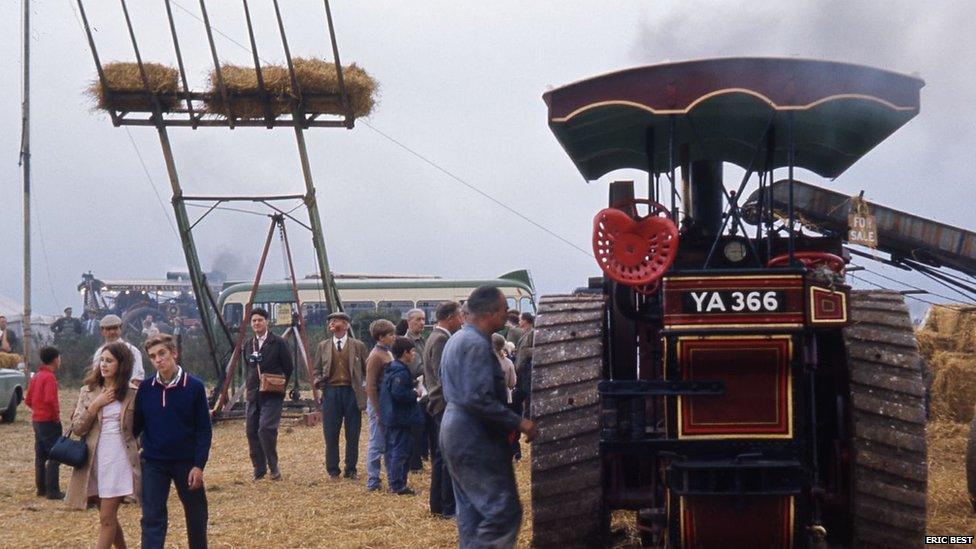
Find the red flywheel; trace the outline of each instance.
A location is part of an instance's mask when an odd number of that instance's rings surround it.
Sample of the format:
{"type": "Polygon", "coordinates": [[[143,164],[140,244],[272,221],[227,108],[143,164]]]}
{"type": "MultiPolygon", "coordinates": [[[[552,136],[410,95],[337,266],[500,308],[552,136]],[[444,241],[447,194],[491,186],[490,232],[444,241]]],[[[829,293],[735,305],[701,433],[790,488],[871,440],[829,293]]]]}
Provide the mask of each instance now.
{"type": "Polygon", "coordinates": [[[646,200],[635,200],[634,204],[640,203],[649,204],[650,210],[649,215],[635,219],[620,209],[608,208],[600,211],[594,218],[593,237],[593,250],[599,266],[610,279],[626,285],[637,287],[653,287],[674,261],[678,248],[678,229],[668,216],[667,210],[660,204],[646,200]]]}

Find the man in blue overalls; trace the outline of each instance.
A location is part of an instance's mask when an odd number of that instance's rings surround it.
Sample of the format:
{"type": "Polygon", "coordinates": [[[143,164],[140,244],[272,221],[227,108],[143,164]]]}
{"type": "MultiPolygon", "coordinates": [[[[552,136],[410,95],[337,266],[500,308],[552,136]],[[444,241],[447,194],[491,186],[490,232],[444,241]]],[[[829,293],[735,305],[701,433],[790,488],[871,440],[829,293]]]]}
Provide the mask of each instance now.
{"type": "Polygon", "coordinates": [[[454,482],[460,548],[497,548],[514,547],[522,516],[522,507],[518,496],[508,437],[516,431],[525,434],[528,442],[537,435],[533,421],[523,418],[507,406],[506,385],[499,361],[492,351],[490,335],[505,325],[507,305],[504,295],[497,287],[483,286],[474,290],[466,303],[469,313],[465,326],[450,338],[445,347],[441,364],[443,394],[447,404],[440,431],[440,445],[454,482]]]}

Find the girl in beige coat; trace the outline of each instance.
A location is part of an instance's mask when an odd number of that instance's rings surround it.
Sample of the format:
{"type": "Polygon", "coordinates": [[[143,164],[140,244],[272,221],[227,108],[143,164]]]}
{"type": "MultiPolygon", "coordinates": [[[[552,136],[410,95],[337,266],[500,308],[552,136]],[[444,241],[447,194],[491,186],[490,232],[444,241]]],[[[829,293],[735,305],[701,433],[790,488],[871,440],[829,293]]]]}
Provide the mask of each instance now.
{"type": "Polygon", "coordinates": [[[141,480],[137,439],[133,435],[133,413],[136,390],[128,386],[134,360],[132,353],[124,343],[114,342],[105,346],[99,358],[98,368],[92,370],[86,378],[72,417],[72,432],[85,437],[89,458],[85,466],[74,469],[65,502],[71,507],[84,510],[90,500],[98,503],[100,524],[97,548],[126,547],[124,535],[118,519],[118,508],[126,496],[138,498],[140,494],[141,480]]]}

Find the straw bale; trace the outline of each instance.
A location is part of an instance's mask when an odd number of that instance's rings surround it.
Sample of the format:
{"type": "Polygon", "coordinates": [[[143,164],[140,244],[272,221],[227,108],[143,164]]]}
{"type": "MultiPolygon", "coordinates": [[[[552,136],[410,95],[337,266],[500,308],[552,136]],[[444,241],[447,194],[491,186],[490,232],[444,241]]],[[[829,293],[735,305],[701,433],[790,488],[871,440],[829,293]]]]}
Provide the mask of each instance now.
{"type": "MultiPolygon", "coordinates": [[[[125,111],[146,111],[150,112],[154,110],[152,102],[145,94],[146,90],[138,64],[129,62],[114,62],[103,65],[103,72],[110,91],[114,94],[121,93],[126,95],[113,95],[110,101],[99,79],[95,80],[88,89],[88,94],[97,101],[97,107],[104,110],[114,109],[125,111]]],[[[165,111],[172,110],[178,101],[174,94],[179,91],[178,71],[174,68],[158,63],[143,63],[149,85],[148,91],[165,95],[159,96],[160,106],[165,111]]]]}
{"type": "Polygon", "coordinates": [[[940,346],[940,350],[948,350],[960,352],[976,352],[976,307],[963,305],[944,306],[932,307],[926,317],[921,333],[932,334],[937,334],[939,343],[947,346],[940,346]]]}
{"type": "Polygon", "coordinates": [[[934,375],[935,371],[936,365],[931,362],[931,358],[938,352],[945,351],[952,351],[955,347],[955,342],[952,336],[948,335],[944,335],[940,333],[923,329],[916,332],[918,346],[920,355],[924,358],[930,375],[934,375]]]}
{"type": "Polygon", "coordinates": [[[969,431],[969,426],[961,423],[942,421],[931,421],[927,428],[928,456],[927,530],[931,532],[953,531],[966,535],[976,535],[976,524],[972,519],[972,512],[967,491],[965,464],[966,449],[969,431]]]}
{"type": "MultiPolygon", "coordinates": [[[[266,117],[265,105],[261,102],[256,69],[252,67],[232,65],[222,65],[221,72],[230,107],[224,102],[215,70],[210,72],[209,79],[209,89],[205,102],[208,112],[228,117],[232,112],[235,117],[245,119],[258,119],[266,117]]],[[[295,77],[304,96],[305,112],[335,115],[344,115],[339,98],[314,98],[311,94],[339,94],[338,75],[334,64],[320,59],[310,58],[294,58],[293,63],[295,77]]],[[[353,64],[343,68],[343,77],[353,114],[357,117],[368,116],[374,107],[377,88],[377,82],[357,65],[353,64]]],[[[261,72],[273,117],[291,112],[291,102],[295,97],[288,68],[283,65],[263,65],[261,72]]]]}
{"type": "MultiPolygon", "coordinates": [[[[208,112],[228,117],[232,110],[235,117],[243,119],[259,119],[265,117],[265,107],[258,96],[259,90],[257,73],[253,67],[224,64],[221,68],[221,75],[231,108],[224,101],[219,86],[216,71],[210,71],[208,97],[204,100],[208,112]]],[[[290,112],[290,108],[287,102],[287,70],[280,67],[271,65],[262,67],[262,75],[272,114],[276,116],[290,112]]]]}
{"type": "MultiPolygon", "coordinates": [[[[321,59],[311,58],[296,58],[293,62],[296,79],[303,93],[339,94],[340,89],[335,64],[321,59]]],[[[374,107],[377,82],[364,70],[354,63],[343,68],[343,81],[348,93],[351,108],[355,117],[368,116],[374,107]]],[[[307,112],[340,115],[344,113],[340,99],[308,99],[305,104],[307,112]]]]}
{"type": "Polygon", "coordinates": [[[941,442],[946,442],[965,445],[968,440],[969,430],[969,426],[962,423],[936,420],[930,422],[927,426],[927,436],[930,440],[930,445],[936,441],[941,442]]]}
{"type": "Polygon", "coordinates": [[[937,352],[930,360],[934,374],[930,391],[930,411],[933,418],[949,421],[963,422],[967,423],[972,420],[976,403],[976,356],[968,353],[944,352],[937,352]]]}

